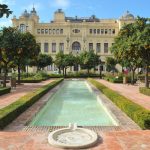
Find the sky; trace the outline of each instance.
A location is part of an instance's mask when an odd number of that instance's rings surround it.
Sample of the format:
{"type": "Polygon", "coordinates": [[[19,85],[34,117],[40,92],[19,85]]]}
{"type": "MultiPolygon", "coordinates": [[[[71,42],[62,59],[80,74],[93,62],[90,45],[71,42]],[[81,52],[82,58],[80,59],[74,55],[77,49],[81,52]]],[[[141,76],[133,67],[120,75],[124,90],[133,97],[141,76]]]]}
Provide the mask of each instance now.
{"type": "Polygon", "coordinates": [[[150,0],[0,0],[0,4],[7,4],[9,8],[13,11],[13,14],[8,18],[0,18],[0,27],[5,26],[11,26],[11,20],[14,15],[18,18],[23,12],[26,8],[30,12],[34,4],[34,6],[40,18],[40,22],[45,23],[47,23],[53,20],[53,16],[54,12],[58,9],[63,9],[63,12],[64,10],[66,16],[70,16],[72,17],[76,16],[81,17],[89,17],[92,15],[94,15],[99,18],[102,19],[106,18],[107,19],[114,18],[112,19],[117,19],[121,17],[127,10],[135,16],[148,17],[150,17],[150,0]]]}

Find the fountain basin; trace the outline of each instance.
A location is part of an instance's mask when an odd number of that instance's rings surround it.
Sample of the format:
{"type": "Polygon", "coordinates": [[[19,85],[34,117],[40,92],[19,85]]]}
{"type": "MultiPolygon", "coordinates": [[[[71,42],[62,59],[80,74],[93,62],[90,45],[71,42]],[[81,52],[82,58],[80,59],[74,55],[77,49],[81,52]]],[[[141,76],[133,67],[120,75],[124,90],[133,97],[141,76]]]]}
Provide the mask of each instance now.
{"type": "Polygon", "coordinates": [[[65,128],[61,129],[51,132],[48,137],[48,141],[51,145],[61,148],[85,148],[93,146],[97,141],[98,137],[96,133],[88,129],[80,128],[73,129],[71,128],[65,128]]]}

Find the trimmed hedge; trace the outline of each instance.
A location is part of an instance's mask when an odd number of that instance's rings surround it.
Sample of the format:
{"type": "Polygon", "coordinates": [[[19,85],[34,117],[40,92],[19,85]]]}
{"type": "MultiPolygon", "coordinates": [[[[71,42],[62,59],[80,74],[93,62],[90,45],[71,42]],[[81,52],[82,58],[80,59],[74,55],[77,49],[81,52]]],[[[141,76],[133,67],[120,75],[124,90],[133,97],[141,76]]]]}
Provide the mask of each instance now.
{"type": "Polygon", "coordinates": [[[51,89],[53,88],[57,85],[62,81],[63,81],[63,79],[59,79],[59,80],[54,81],[38,89],[33,92],[29,93],[26,95],[22,97],[15,102],[4,108],[0,110],[0,129],[2,129],[7,125],[10,123],[16,118],[23,112],[33,104],[37,101],[45,94],[51,89]]]}
{"type": "Polygon", "coordinates": [[[36,79],[24,79],[20,81],[22,82],[20,83],[38,83],[44,80],[38,79],[40,80],[36,79]]]}
{"type": "Polygon", "coordinates": [[[127,98],[121,95],[117,92],[112,90],[95,80],[90,78],[90,79],[87,80],[90,82],[94,85],[104,94],[114,103],[124,112],[133,120],[143,129],[150,129],[150,111],[133,102],[127,98]]]}
{"type": "Polygon", "coordinates": [[[144,94],[145,95],[150,96],[150,88],[142,87],[139,88],[140,93],[144,94]]]}
{"type": "Polygon", "coordinates": [[[11,89],[11,87],[3,87],[5,88],[1,87],[0,88],[0,96],[5,94],[10,93],[11,89]]]}
{"type": "Polygon", "coordinates": [[[113,83],[123,83],[123,79],[121,78],[108,77],[104,77],[104,79],[113,83]]]}

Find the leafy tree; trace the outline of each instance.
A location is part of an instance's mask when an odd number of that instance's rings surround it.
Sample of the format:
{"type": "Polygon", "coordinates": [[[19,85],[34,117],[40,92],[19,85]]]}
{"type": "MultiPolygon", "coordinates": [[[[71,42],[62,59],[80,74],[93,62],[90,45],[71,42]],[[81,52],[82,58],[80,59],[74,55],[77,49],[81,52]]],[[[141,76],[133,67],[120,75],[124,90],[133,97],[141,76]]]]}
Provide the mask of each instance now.
{"type": "Polygon", "coordinates": [[[139,67],[140,67],[142,63],[142,59],[141,59],[139,54],[138,51],[138,46],[136,42],[136,29],[134,25],[135,24],[128,24],[124,26],[123,27],[120,31],[118,35],[115,39],[115,43],[113,45],[111,49],[114,56],[118,62],[122,62],[122,64],[124,64],[132,70],[132,84],[134,84],[134,80],[135,70],[139,67]]]}
{"type": "Polygon", "coordinates": [[[7,5],[3,4],[0,4],[0,18],[2,18],[5,14],[7,18],[8,18],[11,13],[12,15],[12,10],[11,12],[7,5]]]}
{"type": "Polygon", "coordinates": [[[5,28],[7,27],[3,28],[0,32],[0,60],[1,66],[3,69],[4,73],[3,86],[6,87],[6,81],[8,70],[13,63],[14,58],[15,54],[15,36],[16,38],[18,34],[18,30],[14,28],[8,27],[10,28],[5,28]]]}
{"type": "Polygon", "coordinates": [[[36,59],[32,60],[31,61],[29,65],[32,66],[37,66],[37,70],[40,71],[38,70],[45,69],[43,68],[49,65],[51,65],[53,60],[51,56],[46,54],[42,54],[40,53],[36,59]]]}
{"type": "Polygon", "coordinates": [[[142,58],[142,63],[144,64],[145,72],[145,87],[149,88],[148,71],[149,73],[150,63],[150,18],[140,18],[139,16],[137,22],[136,20],[135,26],[137,30],[136,35],[137,33],[136,43],[138,46],[138,50],[141,60],[142,58]]]}
{"type": "Polygon", "coordinates": [[[18,70],[18,82],[20,85],[20,79],[21,69],[24,68],[28,59],[32,59],[38,55],[40,50],[40,49],[37,43],[36,42],[35,37],[31,34],[29,32],[25,33],[21,33],[19,32],[17,36],[16,35],[14,43],[15,45],[15,57],[14,62],[17,66],[18,70]]]}
{"type": "Polygon", "coordinates": [[[98,55],[93,52],[95,51],[90,50],[89,52],[85,51],[84,52],[80,54],[80,64],[82,69],[87,69],[88,74],[89,76],[89,73],[90,69],[91,69],[98,65],[99,63],[99,56],[98,55]]]}
{"type": "Polygon", "coordinates": [[[115,67],[117,63],[117,61],[112,57],[106,57],[106,67],[107,71],[110,71],[108,72],[113,71],[114,72],[115,71],[115,67]]]}
{"type": "Polygon", "coordinates": [[[59,74],[61,74],[61,69],[63,69],[63,74],[64,74],[63,61],[65,55],[64,54],[61,50],[60,52],[56,54],[55,61],[54,62],[56,66],[57,66],[59,70],[59,74]]]}
{"type": "Polygon", "coordinates": [[[74,66],[75,62],[75,56],[71,53],[67,54],[64,55],[64,56],[62,65],[64,69],[64,73],[66,77],[66,71],[68,67],[74,66]]]}

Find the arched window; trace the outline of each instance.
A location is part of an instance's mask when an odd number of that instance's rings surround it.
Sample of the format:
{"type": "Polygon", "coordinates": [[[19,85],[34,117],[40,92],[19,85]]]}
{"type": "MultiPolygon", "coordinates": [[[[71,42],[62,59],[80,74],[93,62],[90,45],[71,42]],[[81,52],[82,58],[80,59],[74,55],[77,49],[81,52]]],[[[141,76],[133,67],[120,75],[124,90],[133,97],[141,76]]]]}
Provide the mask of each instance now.
{"type": "Polygon", "coordinates": [[[77,51],[81,50],[81,46],[79,42],[78,43],[77,41],[73,43],[72,46],[72,50],[76,50],[77,51]]]}
{"type": "Polygon", "coordinates": [[[20,30],[22,33],[26,31],[26,27],[25,24],[20,24],[20,30]]]}

